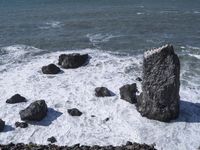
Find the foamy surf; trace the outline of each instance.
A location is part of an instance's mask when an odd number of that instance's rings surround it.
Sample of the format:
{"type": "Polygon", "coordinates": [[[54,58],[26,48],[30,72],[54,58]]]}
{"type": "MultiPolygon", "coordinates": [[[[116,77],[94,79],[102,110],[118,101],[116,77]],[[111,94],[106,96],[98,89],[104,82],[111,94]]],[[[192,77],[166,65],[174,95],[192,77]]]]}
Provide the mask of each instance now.
{"type": "MultiPolygon", "coordinates": [[[[200,142],[198,141],[200,132],[198,128],[200,120],[199,114],[200,110],[199,105],[196,104],[199,98],[200,90],[197,84],[195,90],[189,88],[195,85],[195,81],[190,81],[187,86],[181,86],[181,116],[176,120],[171,123],[164,123],[143,118],[136,110],[135,106],[120,99],[119,88],[125,84],[136,82],[141,92],[141,87],[140,83],[136,81],[136,77],[141,76],[143,55],[125,56],[92,49],[60,52],[52,52],[47,54],[37,55],[33,55],[35,50],[40,50],[33,47],[29,47],[29,56],[27,62],[17,63],[12,63],[8,66],[5,64],[1,65],[8,69],[1,73],[0,82],[0,110],[0,117],[4,119],[6,123],[6,132],[0,133],[0,143],[6,144],[10,142],[18,143],[20,142],[27,143],[31,142],[39,144],[47,144],[47,137],[55,136],[59,145],[72,145],[77,143],[91,145],[116,145],[125,144],[126,140],[150,144],[155,143],[157,149],[197,149],[200,142]],[[72,52],[87,53],[92,57],[88,65],[77,69],[68,69],[57,75],[45,75],[41,73],[41,67],[50,63],[57,64],[58,56],[63,53],[74,53],[72,52]],[[43,121],[31,125],[25,129],[14,128],[14,122],[20,121],[19,112],[32,102],[40,99],[45,99],[49,108],[49,114],[43,121]],[[99,86],[104,86],[110,89],[116,96],[107,98],[96,98],[94,94],[94,89],[99,86]],[[28,103],[9,105],[5,103],[6,99],[17,93],[23,95],[28,99],[28,103]],[[75,107],[82,111],[84,115],[75,118],[68,115],[67,109],[75,107]],[[109,117],[111,119],[106,122],[105,119],[109,117]],[[97,117],[90,117],[94,115],[97,117]]],[[[13,47],[3,48],[7,50],[8,59],[12,59],[13,55],[16,60],[25,59],[26,51],[24,46],[11,46],[13,47]]],[[[184,76],[189,70],[185,70],[181,75],[181,80],[186,79],[184,76]]]]}

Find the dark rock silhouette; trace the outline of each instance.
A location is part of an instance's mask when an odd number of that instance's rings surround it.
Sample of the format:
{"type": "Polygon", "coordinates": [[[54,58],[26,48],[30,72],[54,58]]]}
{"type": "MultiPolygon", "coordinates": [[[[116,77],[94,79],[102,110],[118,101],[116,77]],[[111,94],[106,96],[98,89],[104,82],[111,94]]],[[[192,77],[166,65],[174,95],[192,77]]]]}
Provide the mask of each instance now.
{"type": "Polygon", "coordinates": [[[128,84],[121,87],[120,90],[121,99],[122,99],[132,104],[137,102],[136,95],[137,90],[138,92],[136,83],[132,83],[134,84],[128,84]]]}
{"type": "Polygon", "coordinates": [[[77,108],[72,108],[74,109],[68,109],[68,113],[72,116],[81,116],[82,115],[82,111],[81,113],[77,108]]]}
{"type": "Polygon", "coordinates": [[[6,103],[12,104],[24,102],[27,102],[26,98],[25,98],[19,94],[15,94],[15,95],[10,98],[11,99],[6,100],[6,103]]]}
{"type": "Polygon", "coordinates": [[[137,109],[141,114],[142,116],[146,116],[147,118],[167,122],[178,117],[179,113],[179,103],[180,99],[179,95],[180,79],[180,64],[178,56],[175,53],[172,45],[167,45],[160,48],[152,50],[145,52],[144,56],[143,67],[143,76],[142,89],[143,93],[141,97],[137,100],[137,109]]]}
{"type": "Polygon", "coordinates": [[[62,54],[59,56],[59,60],[58,64],[63,68],[68,69],[73,68],[77,68],[82,66],[86,64],[89,60],[89,55],[87,54],[82,55],[77,53],[72,53],[74,54],[62,54]]]}
{"type": "Polygon", "coordinates": [[[50,65],[44,66],[42,68],[42,72],[45,74],[57,74],[61,72],[60,68],[53,64],[48,64],[50,65]]]}
{"type": "Polygon", "coordinates": [[[95,95],[98,97],[107,97],[112,96],[112,92],[108,89],[105,87],[98,87],[96,88],[95,89],[95,95]]]}
{"type": "Polygon", "coordinates": [[[47,139],[47,141],[51,143],[53,143],[57,142],[56,138],[53,136],[47,139]]]}
{"type": "Polygon", "coordinates": [[[1,119],[0,120],[0,132],[2,132],[3,131],[5,126],[5,122],[1,119]]]}
{"type": "Polygon", "coordinates": [[[29,125],[25,122],[16,122],[15,125],[16,129],[18,127],[23,128],[27,128],[28,126],[29,125]]]}
{"type": "Polygon", "coordinates": [[[43,119],[47,114],[48,108],[47,110],[47,106],[44,100],[40,100],[36,101],[32,103],[25,109],[20,111],[20,113],[19,113],[22,120],[29,121],[39,121],[43,119]]]}
{"type": "Polygon", "coordinates": [[[135,79],[140,82],[142,81],[142,78],[138,77],[135,79]]]}
{"type": "Polygon", "coordinates": [[[155,146],[154,144],[150,145],[144,144],[133,143],[129,142],[127,145],[115,146],[110,145],[108,146],[97,146],[99,145],[89,146],[77,144],[72,146],[58,146],[53,144],[45,145],[39,145],[31,143],[27,144],[20,143],[16,144],[11,143],[6,145],[0,145],[0,149],[5,150],[37,150],[35,149],[40,150],[157,150],[154,148],[155,146]]]}

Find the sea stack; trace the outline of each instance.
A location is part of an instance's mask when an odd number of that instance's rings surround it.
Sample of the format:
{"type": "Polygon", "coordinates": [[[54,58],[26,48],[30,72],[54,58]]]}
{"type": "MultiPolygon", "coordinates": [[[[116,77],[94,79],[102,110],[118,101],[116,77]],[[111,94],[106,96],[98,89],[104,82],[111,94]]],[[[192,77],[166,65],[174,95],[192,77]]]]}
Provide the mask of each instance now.
{"type": "Polygon", "coordinates": [[[137,101],[137,109],[141,115],[147,117],[147,118],[165,122],[169,122],[171,120],[176,119],[179,115],[179,104],[180,98],[179,94],[180,82],[180,62],[178,57],[175,53],[172,45],[165,45],[165,46],[155,49],[144,52],[143,69],[143,75],[142,88],[143,92],[141,96],[137,101]]]}

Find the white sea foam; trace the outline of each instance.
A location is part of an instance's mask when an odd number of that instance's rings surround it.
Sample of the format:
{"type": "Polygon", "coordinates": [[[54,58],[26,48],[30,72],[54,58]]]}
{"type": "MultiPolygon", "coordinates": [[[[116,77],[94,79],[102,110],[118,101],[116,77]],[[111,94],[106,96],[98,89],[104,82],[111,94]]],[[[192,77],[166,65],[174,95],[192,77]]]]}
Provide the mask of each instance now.
{"type": "Polygon", "coordinates": [[[146,13],[140,12],[135,13],[138,15],[142,15],[146,13]]]}
{"type": "MultiPolygon", "coordinates": [[[[140,75],[142,56],[120,56],[97,50],[86,49],[75,52],[88,53],[92,57],[88,65],[77,69],[63,70],[63,73],[56,75],[45,75],[41,73],[40,68],[44,65],[51,63],[57,63],[58,56],[64,52],[55,52],[42,55],[29,57],[27,62],[18,64],[4,72],[1,73],[0,80],[0,118],[6,121],[6,131],[0,134],[0,143],[19,142],[32,142],[40,144],[47,144],[47,138],[55,135],[59,145],[70,145],[78,143],[92,145],[94,144],[107,145],[111,144],[116,145],[124,144],[127,140],[149,144],[156,143],[158,149],[162,149],[166,150],[171,149],[175,150],[182,149],[196,149],[199,145],[199,140],[200,134],[199,125],[200,119],[199,115],[200,109],[195,103],[200,99],[200,93],[198,88],[192,90],[187,87],[181,87],[181,99],[188,102],[181,103],[181,114],[180,119],[171,123],[162,123],[157,121],[149,120],[140,116],[136,110],[135,106],[120,99],[119,88],[124,84],[136,82],[135,78],[140,75]],[[18,112],[34,101],[39,99],[45,99],[49,108],[48,116],[41,122],[31,125],[25,129],[13,129],[15,121],[21,121],[18,112]],[[99,86],[103,86],[107,87],[116,94],[114,97],[106,98],[96,98],[94,94],[94,89],[99,86]],[[29,102],[11,105],[5,103],[5,100],[17,93],[21,94],[27,98],[29,102]],[[67,114],[67,109],[75,107],[79,109],[84,113],[81,117],[72,117],[67,114]],[[107,122],[103,121],[108,117],[111,119],[107,122]],[[90,117],[94,115],[97,117],[90,117]]],[[[21,55],[25,52],[22,48],[12,49],[18,51],[21,55]]],[[[142,86],[137,81],[140,92],[142,86]]],[[[75,51],[66,51],[66,53],[71,53],[75,51]]]]}
{"type": "Polygon", "coordinates": [[[99,33],[97,34],[87,34],[86,36],[89,38],[90,42],[94,44],[95,45],[99,43],[101,43],[108,42],[110,39],[115,38],[120,36],[109,34],[103,34],[99,33]]]}
{"type": "Polygon", "coordinates": [[[200,55],[193,54],[189,54],[189,55],[198,59],[200,59],[200,55]]]}
{"type": "Polygon", "coordinates": [[[43,25],[38,28],[42,29],[46,29],[55,28],[59,28],[63,26],[63,24],[61,22],[57,21],[51,21],[47,22],[43,25]]]}

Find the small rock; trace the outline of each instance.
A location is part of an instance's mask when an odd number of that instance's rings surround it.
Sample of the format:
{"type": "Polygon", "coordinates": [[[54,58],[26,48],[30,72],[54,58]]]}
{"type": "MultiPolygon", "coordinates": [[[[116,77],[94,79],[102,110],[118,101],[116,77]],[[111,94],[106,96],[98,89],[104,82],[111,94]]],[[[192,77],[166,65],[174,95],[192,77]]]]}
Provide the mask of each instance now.
{"type": "Polygon", "coordinates": [[[47,141],[51,143],[53,143],[57,142],[56,138],[53,136],[47,139],[47,141]]]}
{"type": "Polygon", "coordinates": [[[109,116],[108,118],[105,119],[106,122],[110,120],[109,116]]]}
{"type": "Polygon", "coordinates": [[[6,103],[12,104],[24,102],[27,102],[26,98],[25,98],[19,94],[15,94],[15,95],[10,98],[11,99],[6,100],[6,103]]]}
{"type": "Polygon", "coordinates": [[[44,100],[40,100],[36,101],[32,103],[25,109],[20,111],[20,113],[19,113],[22,120],[29,121],[41,121],[47,114],[48,109],[46,104],[44,100]]]}
{"type": "Polygon", "coordinates": [[[0,132],[2,132],[3,131],[5,126],[5,122],[1,119],[0,120],[0,132]]]}
{"type": "Polygon", "coordinates": [[[106,87],[97,87],[95,90],[95,95],[98,97],[107,97],[112,96],[111,91],[110,93],[110,89],[109,91],[106,87]]]}
{"type": "Polygon", "coordinates": [[[97,117],[95,115],[91,115],[91,117],[97,117]]]}
{"type": "Polygon", "coordinates": [[[126,146],[128,145],[132,145],[133,143],[129,141],[127,141],[126,146]]]}
{"type": "Polygon", "coordinates": [[[16,129],[18,127],[23,128],[27,128],[28,126],[29,125],[25,122],[17,122],[15,123],[16,129]]]}
{"type": "Polygon", "coordinates": [[[139,77],[137,77],[136,80],[140,82],[143,80],[139,77]]]}
{"type": "Polygon", "coordinates": [[[50,65],[44,66],[42,68],[42,72],[45,74],[57,74],[61,71],[60,68],[53,64],[48,64],[50,65]]]}
{"type": "Polygon", "coordinates": [[[125,85],[120,88],[120,91],[121,99],[125,100],[132,104],[137,102],[136,96],[136,92],[138,92],[136,83],[134,83],[130,85],[130,84],[125,85]]]}
{"type": "Polygon", "coordinates": [[[77,53],[72,53],[74,54],[62,54],[59,56],[59,60],[58,64],[62,67],[66,69],[75,68],[81,67],[82,66],[86,64],[89,59],[89,55],[87,54],[82,55],[77,53]]]}
{"type": "Polygon", "coordinates": [[[68,113],[72,116],[81,116],[82,115],[82,111],[81,113],[78,109],[74,108],[72,109],[68,109],[68,113]]]}

